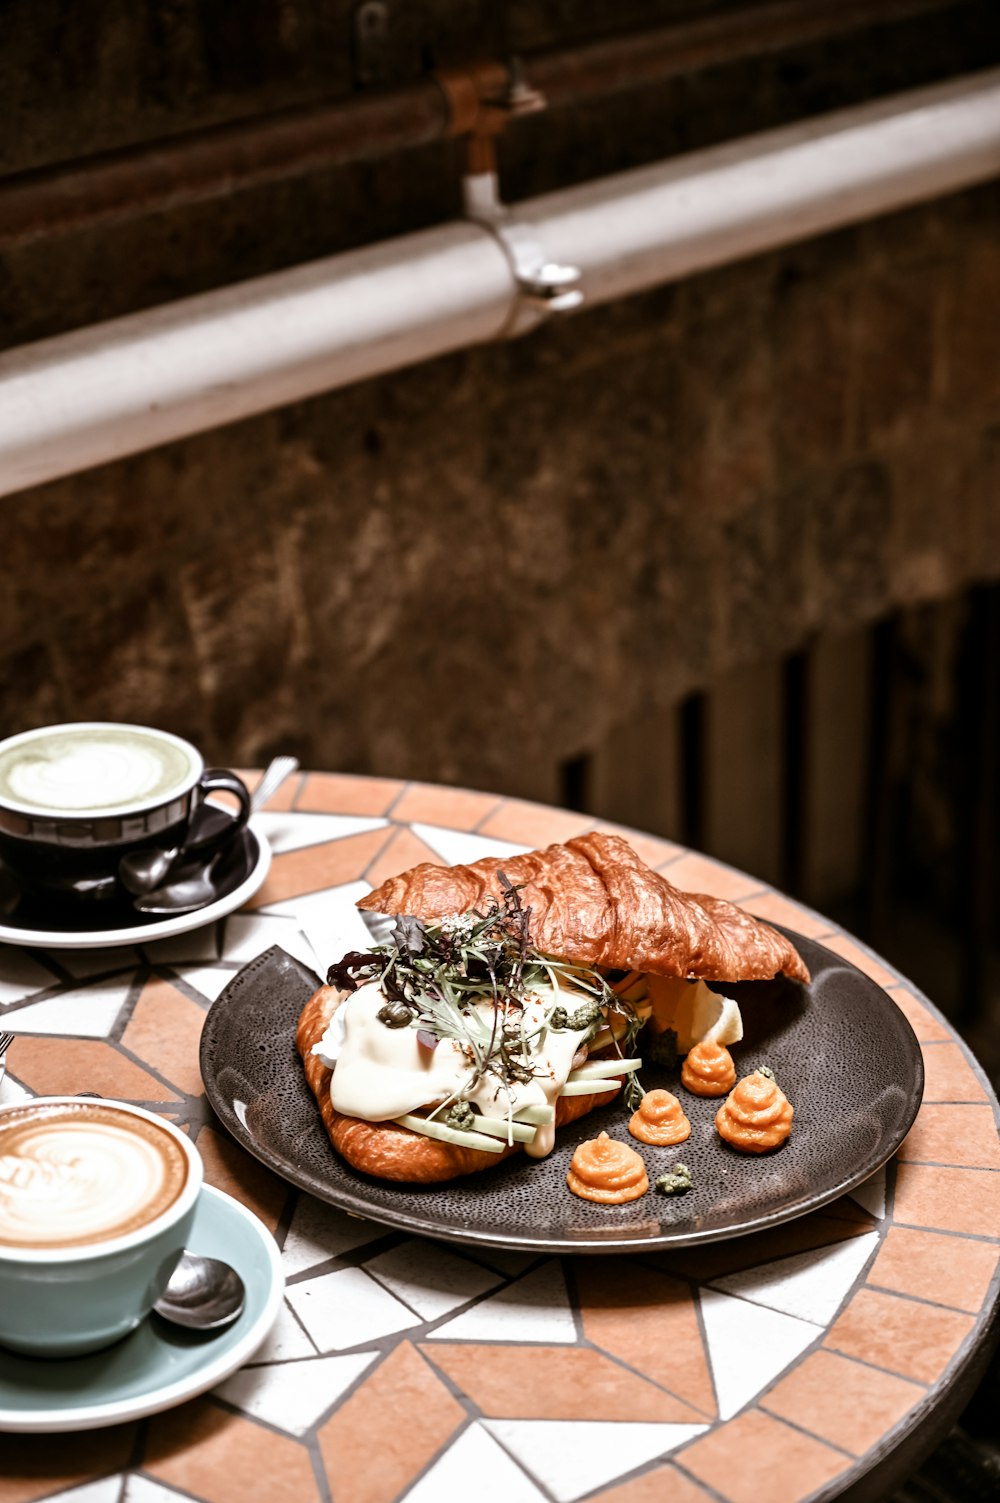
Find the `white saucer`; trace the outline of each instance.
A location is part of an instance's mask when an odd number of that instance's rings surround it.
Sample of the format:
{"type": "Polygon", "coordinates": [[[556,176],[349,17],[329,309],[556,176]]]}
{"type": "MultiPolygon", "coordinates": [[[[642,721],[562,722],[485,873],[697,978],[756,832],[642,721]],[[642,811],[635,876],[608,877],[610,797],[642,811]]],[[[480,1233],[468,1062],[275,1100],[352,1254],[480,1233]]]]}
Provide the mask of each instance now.
{"type": "Polygon", "coordinates": [[[239,1318],[222,1332],[197,1336],[152,1316],[120,1343],[89,1356],[59,1360],[21,1356],[0,1348],[0,1432],[63,1432],[98,1428],[160,1412],[217,1385],[245,1363],[264,1341],[278,1315],[283,1301],[284,1279],[277,1245],[260,1221],[237,1201],[212,1187],[203,1188],[188,1245],[192,1251],[226,1260],[239,1272],[246,1289],[246,1305],[239,1318]]]}
{"type": "Polygon", "coordinates": [[[257,827],[248,827],[243,836],[249,844],[250,870],[239,885],[213,902],[194,912],[159,918],[152,918],[137,924],[125,923],[117,927],[73,930],[53,929],[0,922],[0,942],[45,949],[79,949],[113,947],[128,944],[142,944],[157,939],[183,934],[226,916],[243,905],[260,889],[267,877],[272,857],[271,849],[265,836],[257,827]]]}

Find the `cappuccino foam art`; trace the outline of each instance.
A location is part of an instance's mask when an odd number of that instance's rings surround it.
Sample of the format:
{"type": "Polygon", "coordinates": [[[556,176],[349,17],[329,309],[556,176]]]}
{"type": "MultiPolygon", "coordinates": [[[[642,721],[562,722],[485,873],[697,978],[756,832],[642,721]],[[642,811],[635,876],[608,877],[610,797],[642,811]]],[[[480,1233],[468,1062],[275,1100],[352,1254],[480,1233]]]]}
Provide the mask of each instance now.
{"type": "Polygon", "coordinates": [[[176,1202],[187,1182],[188,1164],[183,1148],[156,1123],[95,1101],[32,1103],[6,1111],[0,1119],[0,1248],[67,1249],[92,1245],[128,1235],[153,1222],[176,1202]]]}
{"type": "Polygon", "coordinates": [[[9,805],[33,812],[75,814],[141,808],[184,791],[197,777],[201,769],[192,747],[174,736],[151,729],[112,724],[89,723],[63,727],[51,727],[13,737],[0,748],[0,798],[9,805]]]}

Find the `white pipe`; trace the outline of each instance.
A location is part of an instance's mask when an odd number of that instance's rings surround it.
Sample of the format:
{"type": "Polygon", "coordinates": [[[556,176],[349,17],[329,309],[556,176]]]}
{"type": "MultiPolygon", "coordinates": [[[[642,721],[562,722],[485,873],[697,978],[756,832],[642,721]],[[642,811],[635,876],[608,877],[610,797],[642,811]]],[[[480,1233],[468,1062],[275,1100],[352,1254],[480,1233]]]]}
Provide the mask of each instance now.
{"type": "MultiPolygon", "coordinates": [[[[513,325],[518,294],[510,259],[484,226],[458,222],[63,335],[0,355],[0,496],[331,389],[498,337],[513,325]]],[[[527,201],[513,211],[517,223],[530,222],[549,259],[580,266],[586,307],[1000,175],[1000,68],[527,201]]]]}
{"type": "Polygon", "coordinates": [[[548,254],[555,261],[572,260],[581,270],[585,306],[603,302],[937,196],[1000,175],[1000,68],[911,92],[539,198],[523,206],[548,254]]]}

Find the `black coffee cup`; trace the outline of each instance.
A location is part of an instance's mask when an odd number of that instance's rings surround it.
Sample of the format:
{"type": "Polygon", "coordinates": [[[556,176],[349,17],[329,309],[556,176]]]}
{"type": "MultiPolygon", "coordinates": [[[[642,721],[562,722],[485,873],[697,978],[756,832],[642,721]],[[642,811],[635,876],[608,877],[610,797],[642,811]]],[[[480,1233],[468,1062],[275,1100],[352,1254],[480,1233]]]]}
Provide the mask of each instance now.
{"type": "Polygon", "coordinates": [[[0,856],[23,896],[73,904],[102,904],[129,896],[118,875],[123,856],[147,849],[180,847],[189,859],[207,860],[245,826],[250,813],[250,794],[238,775],[225,769],[206,769],[199,750],[182,738],[155,728],[108,722],[82,722],[43,727],[0,740],[0,856]],[[208,793],[230,793],[238,802],[234,814],[204,803],[208,793]]]}

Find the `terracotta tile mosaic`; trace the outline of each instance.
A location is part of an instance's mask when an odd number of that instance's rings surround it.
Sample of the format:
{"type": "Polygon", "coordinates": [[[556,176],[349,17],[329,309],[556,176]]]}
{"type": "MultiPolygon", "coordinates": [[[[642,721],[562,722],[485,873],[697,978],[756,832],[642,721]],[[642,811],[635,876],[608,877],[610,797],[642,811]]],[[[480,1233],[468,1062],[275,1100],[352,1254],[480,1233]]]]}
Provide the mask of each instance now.
{"type": "Polygon", "coordinates": [[[8,1069],[13,1076],[37,1094],[76,1094],[87,1089],[107,1097],[142,1102],[177,1102],[180,1098],[177,1093],[107,1042],[82,1038],[73,1040],[72,1048],[67,1050],[58,1038],[44,1036],[34,1037],[25,1035],[16,1039],[7,1052],[8,1069]]]}
{"type": "Polygon", "coordinates": [[[807,937],[816,938],[829,934],[832,926],[828,920],[817,917],[807,909],[778,893],[770,892],[756,895],[748,899],[745,906],[751,913],[768,922],[789,928],[807,937]]]}
{"type": "MultiPolygon", "coordinates": [[[[263,806],[263,810],[269,812],[289,811],[294,808],[305,779],[304,774],[298,773],[289,776],[263,806]]],[[[261,781],[262,772],[243,772],[239,774],[246,783],[252,794],[261,781]]]]}
{"type": "Polygon", "coordinates": [[[988,1168],[1000,1168],[1000,1142],[992,1109],[988,1104],[928,1104],[923,1105],[914,1124],[899,1151],[899,1159],[988,1168]]]}
{"type": "Polygon", "coordinates": [[[993,1243],[892,1225],[888,1231],[868,1276],[869,1284],[975,1314],[980,1310],[986,1298],[1000,1258],[1000,1247],[993,1243]]]}
{"type": "Polygon", "coordinates": [[[657,869],[684,853],[685,847],[658,837],[649,836],[620,825],[601,822],[592,827],[599,831],[617,835],[624,839],[642,860],[653,869],[657,869]]]}
{"type": "Polygon", "coordinates": [[[128,1424],[74,1435],[71,1444],[45,1434],[35,1435],[3,1434],[0,1438],[0,1503],[30,1503],[57,1491],[86,1484],[96,1478],[117,1472],[126,1465],[134,1449],[136,1425],[128,1424]]]}
{"type": "Polygon", "coordinates": [[[414,822],[438,825],[462,832],[472,831],[494,811],[502,801],[498,795],[451,788],[439,785],[415,783],[409,785],[392,808],[393,819],[402,822],[414,822]]]}
{"type": "Polygon", "coordinates": [[[849,1219],[820,1213],[800,1217],[787,1225],[745,1237],[729,1239],[719,1243],[662,1256],[659,1261],[665,1269],[706,1281],[793,1254],[839,1243],[869,1233],[876,1223],[855,1205],[856,1215],[849,1219]]]}
{"type": "Polygon", "coordinates": [[[227,1135],[205,1125],[197,1135],[196,1144],[204,1162],[205,1182],[241,1201],[273,1232],[277,1225],[289,1193],[287,1185],[227,1135]]]}
{"type": "Polygon", "coordinates": [[[167,981],[154,978],[143,987],[121,1041],[138,1057],[167,1075],[174,1084],[189,1095],[200,1095],[204,1089],[198,1065],[198,1046],[206,1014],[200,1006],[167,981]]]}
{"type": "Polygon", "coordinates": [[[678,1464],[704,1482],[729,1503],[759,1503],[763,1497],[770,1503],[800,1503],[846,1470],[850,1463],[848,1458],[824,1444],[763,1413],[752,1411],[740,1416],[692,1443],[677,1455],[678,1464]]]}
{"type": "Polygon", "coordinates": [[[622,1360],[711,1418],[717,1411],[708,1358],[704,1348],[693,1291],[686,1282],[650,1268],[626,1265],[614,1257],[577,1261],[574,1271],[583,1327],[589,1341],[622,1360]]]}
{"type": "Polygon", "coordinates": [[[710,1495],[698,1484],[678,1471],[675,1466],[658,1466],[641,1476],[630,1481],[592,1495],[587,1503],[709,1503],[710,1495]]]}
{"type": "Polygon", "coordinates": [[[987,1100],[986,1089],[958,1043],[931,1043],[921,1046],[925,1072],[924,1103],[937,1102],[979,1102],[987,1100]]]}
{"type": "Polygon", "coordinates": [[[552,843],[565,841],[595,828],[594,817],[541,805],[509,799],[477,827],[481,834],[536,848],[552,843]]]}
{"type": "Polygon", "coordinates": [[[824,1343],[825,1347],[920,1383],[931,1384],[940,1377],[971,1329],[971,1319],[962,1314],[867,1288],[857,1292],[846,1310],[834,1323],[824,1343]]]}
{"type": "Polygon", "coordinates": [[[703,893],[733,901],[748,899],[750,895],[762,887],[759,880],[734,870],[699,854],[689,852],[661,868],[663,875],[676,887],[686,892],[703,893]]]}
{"type": "Polygon", "coordinates": [[[382,816],[387,814],[405,786],[401,781],[340,774],[314,773],[308,775],[298,794],[295,807],[298,812],[329,813],[352,815],[382,816]]]}
{"type": "Polygon", "coordinates": [[[318,1440],[333,1503],[390,1503],[442,1448],[465,1421],[465,1411],[409,1341],[402,1343],[361,1383],[320,1430],[318,1440]]]}
{"type": "Polygon", "coordinates": [[[858,1457],[864,1455],[924,1397],[925,1388],[830,1352],[816,1350],[773,1387],[760,1402],[763,1409],[858,1457]]]}
{"type": "Polygon", "coordinates": [[[902,1163],[897,1168],[894,1216],[898,1223],[1000,1239],[1000,1174],[990,1170],[951,1168],[902,1163]]]}
{"type": "Polygon", "coordinates": [[[444,864],[439,856],[408,829],[402,828],[395,831],[365,871],[364,876],[374,889],[384,881],[421,863],[429,863],[439,866],[444,864]]]}
{"type": "Polygon", "coordinates": [[[421,1350],[487,1416],[526,1419],[628,1421],[691,1424],[703,1423],[705,1415],[596,1351],[563,1347],[507,1346],[436,1342],[421,1350]]]}
{"type": "Polygon", "coordinates": [[[883,987],[899,981],[898,975],[876,958],[871,955],[860,945],[843,933],[834,933],[823,940],[825,947],[839,954],[883,987]]]}
{"type": "Polygon", "coordinates": [[[894,985],[887,988],[888,994],[897,1007],[904,1013],[919,1041],[946,1041],[951,1038],[946,1025],[937,1019],[911,989],[902,985],[894,985]]]}
{"type": "Polygon", "coordinates": [[[316,1503],[319,1497],[309,1453],[295,1441],[232,1414],[206,1400],[198,1400],[150,1419],[143,1472],[206,1503],[232,1503],[235,1498],[251,1503],[316,1503]]]}
{"type": "Polygon", "coordinates": [[[390,837],[386,829],[380,828],[275,856],[266,882],[247,908],[261,908],[360,879],[390,837]]]}

